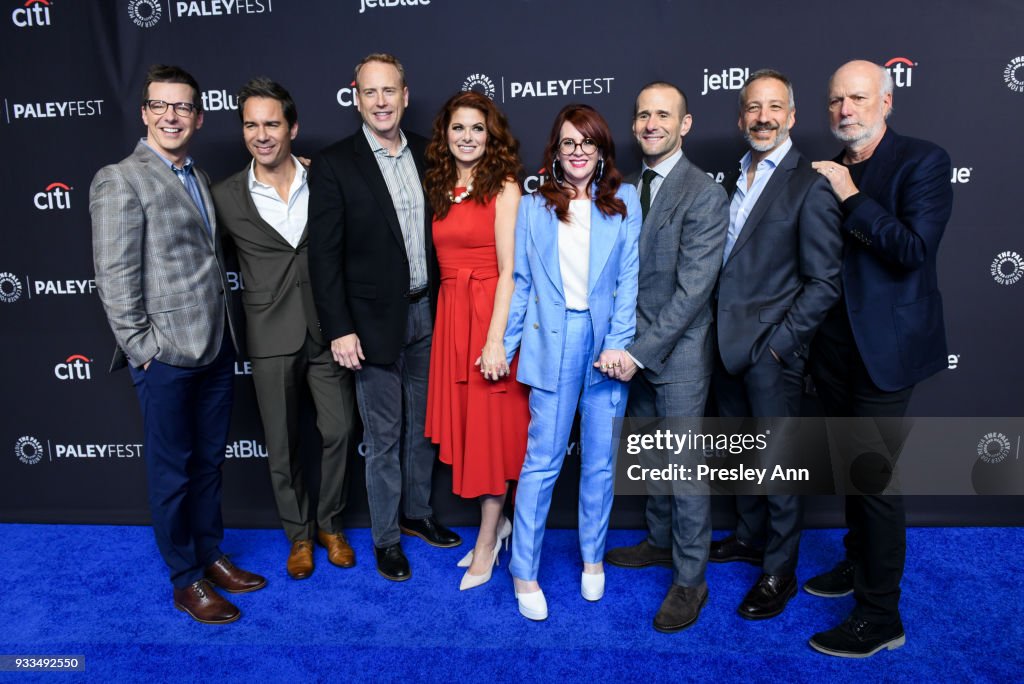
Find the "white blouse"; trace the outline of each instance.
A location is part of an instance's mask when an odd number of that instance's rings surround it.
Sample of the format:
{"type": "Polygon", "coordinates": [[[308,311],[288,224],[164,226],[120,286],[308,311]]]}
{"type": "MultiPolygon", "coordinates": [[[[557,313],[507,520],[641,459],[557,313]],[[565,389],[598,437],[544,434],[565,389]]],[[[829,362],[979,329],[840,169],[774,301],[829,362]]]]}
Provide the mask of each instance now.
{"type": "Polygon", "coordinates": [[[588,297],[591,215],[592,201],[588,198],[570,200],[569,222],[559,222],[558,233],[559,265],[567,309],[578,310],[589,310],[588,297]]]}

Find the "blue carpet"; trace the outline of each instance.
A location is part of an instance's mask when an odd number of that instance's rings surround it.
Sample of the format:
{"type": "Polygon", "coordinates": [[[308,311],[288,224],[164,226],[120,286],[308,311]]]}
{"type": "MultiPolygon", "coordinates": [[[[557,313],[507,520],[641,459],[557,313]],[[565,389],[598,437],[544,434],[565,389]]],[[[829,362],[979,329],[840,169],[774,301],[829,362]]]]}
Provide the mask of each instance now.
{"type": "MultiPolygon", "coordinates": [[[[1024,635],[1016,614],[1024,607],[1023,528],[911,528],[902,609],[908,645],[858,662],[819,655],[805,643],[811,633],[837,624],[851,610],[852,597],[828,600],[799,593],[781,617],[760,623],[743,620],[734,611],[759,571],[746,564],[711,565],[708,572],[710,599],[696,626],[671,636],[655,632],[650,624],[670,581],[669,569],[628,570],[607,566],[607,596],[594,605],[579,597],[579,563],[575,530],[550,530],[546,535],[540,580],[548,598],[550,617],[545,623],[531,623],[517,614],[505,553],[491,583],[463,593],[457,590],[462,571],[454,565],[467,549],[475,530],[460,529],[467,541],[456,549],[433,549],[417,539],[402,538],[414,575],[405,583],[390,583],[376,574],[368,529],[354,529],[348,534],[359,558],[357,568],[343,571],[328,564],[323,549],[316,549],[317,569],[312,578],[297,583],[285,576],[286,539],[275,530],[228,530],[224,548],[240,566],[268,575],[266,589],[232,598],[244,613],[238,622],[225,626],[200,625],[172,607],[171,592],[148,527],[0,525],[0,571],[4,580],[0,596],[0,654],[85,655],[86,672],[55,674],[0,674],[0,678],[22,682],[49,679],[104,682],[517,681],[564,679],[575,681],[762,681],[766,682],[893,681],[1021,681],[1024,664],[1024,635]]],[[[839,530],[805,531],[799,568],[801,580],[831,566],[842,548],[839,530]]],[[[642,537],[639,531],[620,530],[609,533],[609,547],[636,542],[642,537]]]]}

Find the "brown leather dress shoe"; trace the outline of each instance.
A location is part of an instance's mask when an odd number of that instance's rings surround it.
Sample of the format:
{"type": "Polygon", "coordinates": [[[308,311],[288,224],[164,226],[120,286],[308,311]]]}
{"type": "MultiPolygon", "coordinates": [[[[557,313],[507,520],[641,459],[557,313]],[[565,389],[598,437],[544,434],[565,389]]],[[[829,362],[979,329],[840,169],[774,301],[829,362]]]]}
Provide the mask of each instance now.
{"type": "Polygon", "coordinates": [[[334,565],[343,568],[352,568],[356,563],[354,551],[348,542],[343,533],[329,533],[318,529],[317,536],[319,543],[327,549],[329,561],[334,565]]]}
{"type": "Polygon", "coordinates": [[[290,577],[297,580],[305,579],[311,576],[314,569],[313,544],[312,540],[301,540],[293,542],[286,566],[287,572],[290,577]]]}
{"type": "Polygon", "coordinates": [[[216,586],[230,593],[244,593],[253,591],[263,588],[266,584],[266,579],[259,575],[241,569],[234,565],[226,556],[222,557],[206,568],[205,573],[206,578],[216,586]]]}
{"type": "Polygon", "coordinates": [[[210,624],[223,624],[232,622],[238,619],[241,614],[238,608],[217,593],[206,579],[199,580],[184,588],[175,588],[173,594],[175,608],[187,613],[198,622],[210,624]]]}

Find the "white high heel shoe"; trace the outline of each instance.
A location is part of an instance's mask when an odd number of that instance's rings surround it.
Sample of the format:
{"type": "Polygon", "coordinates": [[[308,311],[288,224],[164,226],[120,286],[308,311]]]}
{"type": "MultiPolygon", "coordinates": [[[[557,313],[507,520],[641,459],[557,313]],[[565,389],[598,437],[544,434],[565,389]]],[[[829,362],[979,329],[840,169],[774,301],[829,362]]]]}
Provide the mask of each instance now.
{"type": "Polygon", "coordinates": [[[599,600],[603,597],[605,590],[605,572],[598,574],[583,573],[581,577],[581,591],[582,597],[588,601],[595,602],[599,600]]]}
{"type": "Polygon", "coordinates": [[[531,620],[538,621],[542,621],[548,619],[548,609],[545,597],[542,590],[538,590],[534,592],[524,593],[515,592],[519,611],[523,616],[531,620]]]}
{"type": "MultiPolygon", "coordinates": [[[[502,541],[504,541],[506,550],[508,549],[508,541],[512,531],[512,523],[506,516],[499,531],[497,539],[498,539],[497,545],[500,546],[502,541]]],[[[462,567],[467,568],[472,564],[473,554],[472,548],[457,564],[457,567],[462,567]]]]}
{"type": "Polygon", "coordinates": [[[502,541],[498,540],[493,549],[491,562],[486,572],[481,575],[475,575],[470,573],[468,569],[464,574],[460,583],[460,591],[462,591],[479,586],[491,580],[493,568],[497,566],[499,562],[498,557],[502,541]]]}

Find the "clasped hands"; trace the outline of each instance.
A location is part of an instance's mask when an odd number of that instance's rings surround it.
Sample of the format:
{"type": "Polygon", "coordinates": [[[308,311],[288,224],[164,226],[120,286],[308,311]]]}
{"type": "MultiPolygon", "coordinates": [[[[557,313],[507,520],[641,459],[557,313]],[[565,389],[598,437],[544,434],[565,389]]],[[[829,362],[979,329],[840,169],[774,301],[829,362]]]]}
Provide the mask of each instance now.
{"type": "Polygon", "coordinates": [[[478,368],[485,379],[495,381],[507,376],[511,372],[506,357],[504,346],[502,342],[489,342],[485,344],[480,356],[476,360],[474,365],[478,368]]]}
{"type": "Polygon", "coordinates": [[[606,349],[601,352],[598,360],[592,365],[604,374],[611,379],[627,382],[634,376],[638,368],[629,354],[622,350],[612,350],[606,349]]]}

